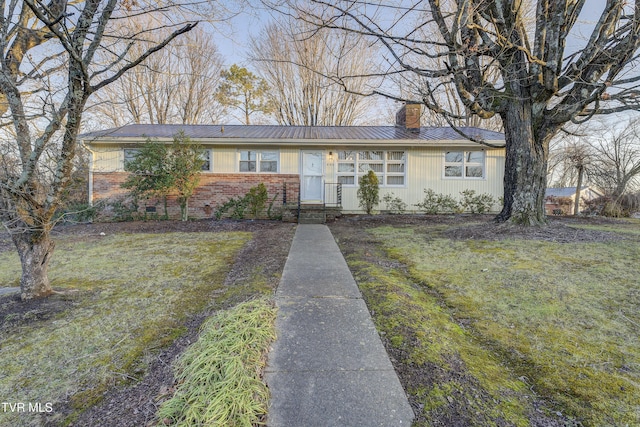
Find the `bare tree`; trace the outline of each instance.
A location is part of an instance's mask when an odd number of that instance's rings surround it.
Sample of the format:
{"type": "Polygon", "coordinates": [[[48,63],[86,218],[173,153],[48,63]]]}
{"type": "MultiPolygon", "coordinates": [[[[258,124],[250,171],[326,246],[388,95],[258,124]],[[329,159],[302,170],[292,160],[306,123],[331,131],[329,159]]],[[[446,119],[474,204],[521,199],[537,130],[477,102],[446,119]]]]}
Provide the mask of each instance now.
{"type": "MultiPolygon", "coordinates": [[[[128,73],[104,90],[94,95],[89,101],[94,105],[87,110],[97,121],[103,123],[108,120],[110,125],[116,127],[131,123],[180,124],[200,124],[218,122],[225,114],[224,108],[217,100],[212,89],[219,85],[222,66],[222,59],[213,40],[211,33],[200,28],[196,28],[157,54],[146,59],[140,66],[128,73]]],[[[144,41],[131,48],[128,54],[130,58],[137,57],[161,39],[161,34],[156,34],[153,39],[149,37],[144,41]]],[[[140,25],[141,18],[136,17],[136,25],[140,25]]],[[[150,25],[151,19],[141,20],[147,22],[144,26],[150,25]]],[[[127,27],[123,27],[119,32],[125,32],[127,27]]]]}
{"type": "Polygon", "coordinates": [[[54,245],[50,234],[54,224],[53,218],[68,185],[77,148],[77,138],[87,101],[91,94],[117,81],[129,70],[137,66],[177,37],[193,29],[196,22],[171,24],[168,14],[175,10],[176,3],[162,5],[157,3],[120,2],[116,0],[67,2],[62,1],[19,0],[4,4],[3,19],[0,23],[0,40],[2,56],[0,63],[0,115],[4,131],[1,141],[5,160],[0,171],[0,218],[18,250],[22,265],[21,294],[23,300],[46,296],[52,293],[47,271],[54,245]],[[123,19],[128,15],[142,16],[147,14],[158,14],[157,25],[130,28],[124,45],[111,32],[114,18],[123,19]],[[137,43],[157,31],[166,35],[135,57],[127,54],[137,43]],[[111,60],[107,63],[95,61],[99,51],[109,52],[111,60]]]}
{"type": "MultiPolygon", "coordinates": [[[[448,87],[452,87],[468,113],[486,119],[499,115],[504,126],[506,149],[504,208],[495,220],[531,225],[545,224],[544,198],[550,141],[565,124],[575,121],[585,121],[596,115],[623,111],[639,107],[638,73],[634,72],[640,40],[640,1],[609,0],[605,1],[571,0],[459,0],[394,3],[347,0],[336,2],[322,0],[292,1],[286,6],[295,10],[298,16],[316,27],[365,36],[386,50],[389,64],[385,76],[402,74],[420,81],[418,97],[430,109],[450,119],[463,118],[455,111],[447,110],[439,95],[448,87]],[[586,8],[600,11],[598,18],[589,28],[577,19],[586,8]],[[436,59],[436,66],[423,67],[425,57],[436,59]],[[495,73],[501,77],[496,81],[487,78],[495,73]],[[585,40],[579,36],[585,32],[591,33],[585,40]]],[[[367,93],[399,98],[391,90],[374,90],[367,93]]]]}
{"type": "Polygon", "coordinates": [[[580,199],[582,187],[587,166],[590,164],[590,154],[588,149],[583,145],[574,144],[574,145],[569,146],[565,152],[565,156],[571,165],[576,171],[577,175],[576,182],[576,189],[574,201],[574,208],[573,212],[575,216],[579,215],[580,199]]]}
{"type": "Polygon", "coordinates": [[[359,124],[363,122],[367,109],[371,104],[368,100],[354,93],[346,93],[343,89],[347,83],[352,92],[364,92],[370,79],[361,76],[371,64],[373,49],[365,42],[363,37],[355,34],[345,34],[337,35],[324,29],[318,29],[313,25],[286,17],[267,26],[260,37],[252,40],[251,57],[260,73],[266,80],[270,87],[275,119],[282,125],[330,126],[359,124]]]}
{"type": "Polygon", "coordinates": [[[640,190],[640,119],[636,118],[615,126],[605,126],[592,132],[592,137],[588,139],[593,155],[593,160],[590,165],[590,179],[609,196],[616,200],[629,193],[640,190]]]}

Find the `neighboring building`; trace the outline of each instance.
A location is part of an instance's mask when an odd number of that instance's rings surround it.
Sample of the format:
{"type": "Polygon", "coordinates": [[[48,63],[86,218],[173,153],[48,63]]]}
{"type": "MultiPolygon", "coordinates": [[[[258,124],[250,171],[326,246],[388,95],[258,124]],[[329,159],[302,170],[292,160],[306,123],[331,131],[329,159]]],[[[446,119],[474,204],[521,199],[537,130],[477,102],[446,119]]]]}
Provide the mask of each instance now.
{"type": "MultiPolygon", "coordinates": [[[[415,210],[415,204],[422,201],[426,187],[459,198],[462,190],[472,189],[479,193],[489,193],[497,199],[503,195],[504,157],[504,134],[476,128],[460,128],[465,134],[499,147],[492,148],[467,140],[451,128],[419,127],[419,105],[406,105],[399,113],[397,126],[360,126],[332,127],[216,125],[132,125],[81,135],[81,141],[92,151],[89,184],[90,202],[124,196],[127,192],[120,187],[127,175],[123,168],[127,158],[135,154],[135,148],[149,140],[170,144],[174,135],[180,131],[205,149],[206,162],[198,188],[190,201],[190,217],[210,217],[215,208],[232,197],[244,195],[253,186],[263,182],[278,204],[318,204],[339,205],[345,213],[361,212],[357,198],[358,178],[373,169],[380,181],[380,196],[390,192],[408,204],[410,210],[415,210]]],[[[178,214],[178,206],[172,206],[173,213],[178,214]]]]}
{"type": "MultiPolygon", "coordinates": [[[[564,187],[562,188],[547,188],[545,194],[545,210],[548,215],[573,215],[574,211],[576,191],[578,187],[564,187]]],[[[588,186],[582,186],[580,193],[580,201],[579,205],[581,212],[585,207],[585,201],[589,201],[602,196],[600,193],[588,186]]]]}

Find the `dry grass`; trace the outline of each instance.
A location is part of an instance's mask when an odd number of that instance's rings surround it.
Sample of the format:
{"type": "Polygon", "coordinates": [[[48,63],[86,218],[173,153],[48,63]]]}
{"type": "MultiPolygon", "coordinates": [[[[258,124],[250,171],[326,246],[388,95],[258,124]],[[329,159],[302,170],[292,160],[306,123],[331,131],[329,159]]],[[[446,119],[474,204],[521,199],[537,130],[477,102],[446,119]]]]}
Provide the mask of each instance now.
{"type": "Polygon", "coordinates": [[[266,354],[270,344],[275,338],[275,322],[276,310],[271,300],[266,297],[240,304],[229,310],[220,312],[203,324],[199,339],[181,356],[176,365],[176,376],[179,385],[173,397],[163,403],[158,412],[158,417],[164,425],[188,426],[211,425],[245,427],[255,426],[266,416],[269,396],[268,389],[262,381],[262,374],[266,361],[266,354]]]}
{"type": "MultiPolygon", "coordinates": [[[[0,332],[0,365],[0,397],[9,402],[52,402],[54,411],[58,403],[67,401],[80,412],[98,401],[108,386],[141,377],[155,349],[167,345],[184,331],[182,324],[187,317],[202,310],[215,294],[222,290],[225,277],[238,251],[250,238],[250,233],[229,233],[183,233],[119,235],[108,236],[96,241],[70,244],[59,240],[51,265],[50,275],[54,289],[75,292],[55,297],[72,299],[71,308],[46,320],[23,322],[18,319],[5,319],[5,326],[0,332]]],[[[14,252],[0,253],[0,285],[13,285],[19,272],[19,262],[14,252]]],[[[39,425],[41,420],[37,415],[0,413],[0,426],[39,425]]]]}
{"type": "MultiPolygon", "coordinates": [[[[409,266],[409,277],[424,287],[421,294],[431,294],[441,301],[439,308],[465,328],[433,327],[422,333],[420,327],[413,331],[420,338],[412,349],[416,363],[441,363],[449,354],[459,354],[470,372],[487,392],[504,394],[509,386],[516,395],[525,386],[556,403],[558,410],[589,426],[640,425],[640,266],[640,243],[635,239],[596,243],[560,243],[524,240],[481,241],[471,240],[453,241],[426,227],[397,228],[381,227],[373,231],[373,236],[384,244],[388,256],[409,266]],[[512,385],[494,376],[493,358],[507,366],[512,385]],[[468,352],[460,342],[462,334],[465,342],[476,340],[490,352],[468,352]]],[[[424,311],[424,307],[406,303],[396,316],[396,322],[402,322],[410,313],[424,311]]],[[[429,324],[435,320],[428,312],[406,324],[429,324]]],[[[423,390],[426,400],[425,411],[429,411],[433,395],[441,394],[441,390],[423,390]]],[[[623,224],[621,233],[636,233],[623,224]]],[[[410,301],[422,301],[419,291],[410,301]]],[[[608,231],[617,231],[615,224],[605,226],[608,231]]],[[[518,424],[517,409],[511,422],[518,424]]]]}

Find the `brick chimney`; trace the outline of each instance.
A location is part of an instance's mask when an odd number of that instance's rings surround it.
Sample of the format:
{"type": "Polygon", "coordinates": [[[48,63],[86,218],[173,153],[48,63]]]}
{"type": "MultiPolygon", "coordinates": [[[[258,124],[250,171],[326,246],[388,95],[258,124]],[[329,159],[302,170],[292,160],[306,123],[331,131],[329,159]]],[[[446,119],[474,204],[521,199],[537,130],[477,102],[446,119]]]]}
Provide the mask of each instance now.
{"type": "Polygon", "coordinates": [[[396,114],[396,127],[399,127],[411,132],[416,132],[416,133],[420,131],[420,122],[421,108],[420,104],[416,103],[406,103],[402,107],[396,114]]]}

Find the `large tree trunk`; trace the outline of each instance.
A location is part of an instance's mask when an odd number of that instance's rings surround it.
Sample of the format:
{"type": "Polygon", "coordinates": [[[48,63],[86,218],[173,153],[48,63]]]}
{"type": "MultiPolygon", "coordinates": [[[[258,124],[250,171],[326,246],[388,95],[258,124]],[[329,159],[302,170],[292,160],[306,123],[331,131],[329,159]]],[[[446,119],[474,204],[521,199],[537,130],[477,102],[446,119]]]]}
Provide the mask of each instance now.
{"type": "Polygon", "coordinates": [[[518,224],[530,226],[547,224],[544,206],[544,197],[546,186],[546,180],[548,156],[548,150],[545,143],[537,140],[533,121],[531,104],[527,101],[519,102],[513,101],[502,115],[504,125],[506,145],[506,158],[504,182],[504,205],[502,211],[496,218],[497,222],[511,221],[518,224]]]}
{"type": "Polygon", "coordinates": [[[20,257],[22,269],[22,274],[20,282],[22,300],[26,300],[45,297],[53,293],[48,276],[48,268],[50,259],[54,250],[55,244],[47,233],[42,234],[26,231],[26,232],[13,235],[13,241],[18,251],[20,257]]]}

